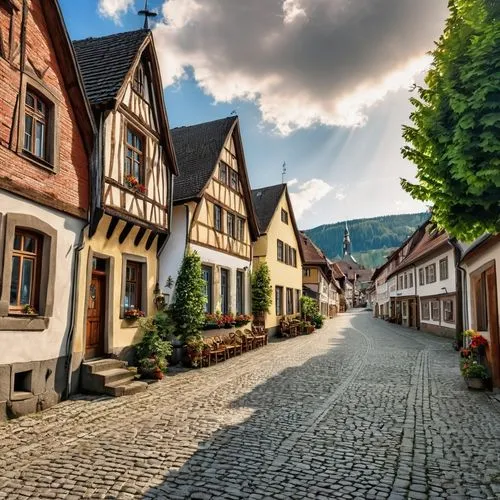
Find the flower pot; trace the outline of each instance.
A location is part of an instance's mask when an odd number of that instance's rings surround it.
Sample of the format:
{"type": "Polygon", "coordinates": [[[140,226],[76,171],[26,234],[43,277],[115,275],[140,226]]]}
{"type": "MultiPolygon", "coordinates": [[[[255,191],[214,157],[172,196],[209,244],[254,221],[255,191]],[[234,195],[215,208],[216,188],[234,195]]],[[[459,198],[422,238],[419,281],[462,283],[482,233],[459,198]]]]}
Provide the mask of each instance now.
{"type": "Polygon", "coordinates": [[[467,385],[469,389],[481,390],[485,388],[484,380],[480,378],[478,378],[472,377],[474,378],[469,378],[465,379],[467,385]]]}
{"type": "Polygon", "coordinates": [[[162,380],[164,376],[164,374],[161,369],[158,368],[153,371],[153,378],[157,380],[162,380]]]}

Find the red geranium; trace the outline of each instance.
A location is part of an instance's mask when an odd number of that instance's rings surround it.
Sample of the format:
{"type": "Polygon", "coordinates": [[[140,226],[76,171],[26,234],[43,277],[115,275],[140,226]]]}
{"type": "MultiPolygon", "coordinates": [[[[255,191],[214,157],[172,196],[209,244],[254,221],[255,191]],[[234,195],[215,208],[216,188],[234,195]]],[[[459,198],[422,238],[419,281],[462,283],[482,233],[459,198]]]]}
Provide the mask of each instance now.
{"type": "Polygon", "coordinates": [[[488,345],[488,341],[485,337],[480,334],[475,334],[477,335],[473,335],[470,344],[470,348],[475,349],[476,349],[482,346],[486,346],[488,345]]]}

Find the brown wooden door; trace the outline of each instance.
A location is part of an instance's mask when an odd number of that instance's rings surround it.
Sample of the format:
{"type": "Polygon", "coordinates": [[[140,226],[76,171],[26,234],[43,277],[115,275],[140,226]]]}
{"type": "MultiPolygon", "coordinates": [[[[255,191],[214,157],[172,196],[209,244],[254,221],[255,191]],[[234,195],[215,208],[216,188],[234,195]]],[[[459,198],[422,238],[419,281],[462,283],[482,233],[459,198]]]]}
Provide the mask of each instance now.
{"type": "Polygon", "coordinates": [[[492,267],[486,271],[486,278],[488,302],[488,328],[490,336],[492,377],[495,386],[500,387],[500,334],[499,327],[497,286],[496,285],[496,275],[495,268],[492,267]]]}
{"type": "Polygon", "coordinates": [[[85,355],[87,359],[97,357],[104,354],[105,296],[106,277],[104,273],[99,273],[93,272],[88,294],[87,324],[86,327],[86,344],[85,355]]]}

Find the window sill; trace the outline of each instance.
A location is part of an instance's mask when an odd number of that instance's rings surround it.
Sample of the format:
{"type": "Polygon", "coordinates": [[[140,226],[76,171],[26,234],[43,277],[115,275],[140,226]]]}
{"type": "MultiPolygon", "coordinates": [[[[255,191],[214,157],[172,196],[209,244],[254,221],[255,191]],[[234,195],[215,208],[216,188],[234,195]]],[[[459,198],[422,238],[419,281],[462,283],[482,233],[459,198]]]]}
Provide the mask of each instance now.
{"type": "Polygon", "coordinates": [[[21,401],[29,399],[33,397],[34,396],[32,392],[24,391],[13,391],[11,394],[10,400],[15,401],[21,401]]]}
{"type": "Polygon", "coordinates": [[[40,158],[35,156],[29,152],[25,150],[22,150],[21,155],[22,156],[26,159],[38,166],[46,170],[51,173],[55,174],[57,173],[55,167],[50,163],[40,158]]]}
{"type": "Polygon", "coordinates": [[[137,328],[139,327],[139,323],[138,319],[119,318],[121,319],[121,328],[127,329],[125,328],[137,328]]]}
{"type": "Polygon", "coordinates": [[[6,331],[10,330],[17,331],[42,331],[47,329],[49,324],[49,319],[50,318],[36,315],[16,314],[9,314],[9,316],[0,317],[0,331],[6,331]]]}

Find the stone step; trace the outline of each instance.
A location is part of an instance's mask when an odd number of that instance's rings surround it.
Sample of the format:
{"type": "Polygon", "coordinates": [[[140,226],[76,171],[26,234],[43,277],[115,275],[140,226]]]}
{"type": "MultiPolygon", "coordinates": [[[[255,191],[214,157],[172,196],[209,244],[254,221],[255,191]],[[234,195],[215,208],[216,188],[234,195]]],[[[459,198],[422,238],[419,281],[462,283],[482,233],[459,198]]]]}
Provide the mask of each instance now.
{"type": "Polygon", "coordinates": [[[82,364],[82,368],[84,372],[91,374],[95,374],[95,373],[113,369],[126,368],[129,364],[125,361],[119,360],[117,359],[108,358],[104,359],[100,359],[91,361],[87,361],[82,364]]]}
{"type": "Polygon", "coordinates": [[[104,392],[109,395],[117,397],[121,396],[130,395],[146,391],[148,387],[147,383],[139,381],[135,381],[125,382],[117,381],[119,382],[112,382],[104,387],[104,392]]]}
{"type": "Polygon", "coordinates": [[[114,382],[120,381],[124,383],[134,379],[134,373],[125,368],[114,368],[108,370],[100,371],[94,374],[93,375],[101,380],[103,386],[107,385],[114,382]]]}

